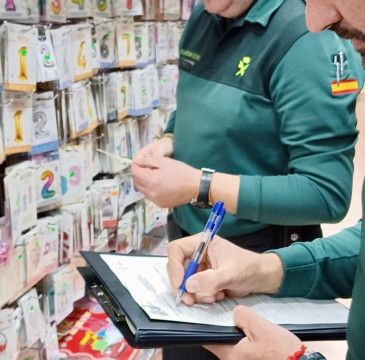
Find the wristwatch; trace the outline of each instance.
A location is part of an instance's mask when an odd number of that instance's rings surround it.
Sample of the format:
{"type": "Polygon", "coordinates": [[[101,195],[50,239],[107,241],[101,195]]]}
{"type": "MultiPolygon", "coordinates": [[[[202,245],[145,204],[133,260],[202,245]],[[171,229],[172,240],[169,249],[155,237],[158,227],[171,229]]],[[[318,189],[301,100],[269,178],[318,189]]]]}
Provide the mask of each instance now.
{"type": "Polygon", "coordinates": [[[310,352],[310,351],[305,353],[298,358],[298,360],[326,360],[326,359],[321,353],[317,352],[310,352]]]}
{"type": "Polygon", "coordinates": [[[191,200],[191,205],[195,207],[206,209],[211,208],[212,206],[209,202],[209,194],[210,186],[212,175],[215,171],[214,169],[206,168],[202,168],[202,175],[200,185],[199,193],[197,198],[191,200]]]}

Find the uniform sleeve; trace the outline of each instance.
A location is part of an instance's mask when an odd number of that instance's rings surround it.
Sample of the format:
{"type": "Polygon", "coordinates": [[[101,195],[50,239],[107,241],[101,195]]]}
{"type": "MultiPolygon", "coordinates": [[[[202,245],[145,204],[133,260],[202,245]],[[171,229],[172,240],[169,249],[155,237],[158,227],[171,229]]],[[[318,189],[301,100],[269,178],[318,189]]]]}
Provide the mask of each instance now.
{"type": "Polygon", "coordinates": [[[361,89],[364,75],[360,57],[353,49],[351,44],[346,40],[339,39],[334,33],[328,31],[321,34],[307,33],[297,40],[281,61],[273,73],[270,83],[271,100],[280,119],[280,140],[288,153],[288,163],[287,174],[276,176],[251,176],[241,175],[237,217],[270,224],[297,225],[338,222],[346,215],[351,201],[354,150],[357,138],[355,107],[358,91],[336,95],[332,93],[332,82],[336,80],[336,66],[333,62],[333,56],[343,51],[346,57],[342,80],[356,79],[361,89]]]}
{"type": "Polygon", "coordinates": [[[292,297],[296,296],[309,298],[324,299],[331,299],[340,297],[345,298],[351,297],[355,276],[358,254],[359,256],[361,240],[360,235],[362,222],[361,221],[356,225],[346,229],[339,233],[330,237],[321,239],[317,239],[311,242],[301,243],[297,243],[285,248],[269,251],[279,255],[283,263],[284,271],[284,277],[281,287],[275,296],[282,297],[292,297]]]}
{"type": "Polygon", "coordinates": [[[175,112],[174,110],[171,114],[170,118],[168,122],[164,131],[164,133],[172,133],[174,132],[175,120],[175,112]]]}

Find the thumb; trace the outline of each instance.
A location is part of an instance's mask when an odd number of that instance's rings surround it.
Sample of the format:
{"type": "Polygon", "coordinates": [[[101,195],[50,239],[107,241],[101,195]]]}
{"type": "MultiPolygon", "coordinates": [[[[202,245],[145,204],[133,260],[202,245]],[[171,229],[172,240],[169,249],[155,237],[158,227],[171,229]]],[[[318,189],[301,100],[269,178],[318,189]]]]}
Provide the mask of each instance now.
{"type": "Polygon", "coordinates": [[[202,271],[196,273],[189,278],[186,283],[186,287],[188,291],[192,293],[196,293],[201,292],[214,294],[222,290],[226,290],[229,282],[230,277],[222,267],[217,269],[209,269],[202,271]]]}
{"type": "Polygon", "coordinates": [[[261,332],[259,324],[264,320],[254,312],[251,308],[241,305],[240,305],[235,308],[233,313],[234,321],[236,326],[242,329],[246,336],[249,340],[253,340],[259,337],[261,332]]]}
{"type": "Polygon", "coordinates": [[[141,167],[154,168],[159,168],[160,166],[160,157],[148,156],[139,156],[134,159],[134,163],[139,166],[141,167]]]}

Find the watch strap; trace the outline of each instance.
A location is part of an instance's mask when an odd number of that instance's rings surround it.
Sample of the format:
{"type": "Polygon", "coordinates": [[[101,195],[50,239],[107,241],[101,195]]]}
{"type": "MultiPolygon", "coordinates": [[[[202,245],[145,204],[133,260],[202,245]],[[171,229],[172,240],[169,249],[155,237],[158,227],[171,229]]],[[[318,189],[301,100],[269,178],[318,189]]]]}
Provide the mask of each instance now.
{"type": "Polygon", "coordinates": [[[215,170],[207,168],[202,168],[202,175],[200,183],[199,193],[196,199],[192,199],[191,204],[198,207],[205,208],[210,208],[212,207],[210,203],[209,202],[209,196],[211,180],[212,176],[215,171],[215,170]]]}

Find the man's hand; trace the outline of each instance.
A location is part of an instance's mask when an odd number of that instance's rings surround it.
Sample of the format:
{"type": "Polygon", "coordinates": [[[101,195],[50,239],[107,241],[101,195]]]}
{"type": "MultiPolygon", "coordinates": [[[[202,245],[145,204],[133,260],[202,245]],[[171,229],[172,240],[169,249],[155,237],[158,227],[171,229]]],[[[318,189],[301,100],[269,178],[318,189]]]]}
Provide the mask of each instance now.
{"type": "Polygon", "coordinates": [[[139,150],[137,154],[135,155],[134,159],[137,159],[152,156],[171,157],[173,153],[173,139],[169,138],[163,138],[156,141],[155,141],[139,150]]]}
{"type": "Polygon", "coordinates": [[[157,205],[162,208],[166,207],[171,208],[189,203],[198,193],[201,179],[201,170],[196,169],[182,162],[166,157],[155,157],[148,156],[144,157],[136,157],[132,164],[132,173],[134,184],[141,193],[148,199],[152,201],[157,205]]]}
{"type": "MultiPolygon", "coordinates": [[[[258,254],[241,248],[216,235],[209,245],[206,253],[200,265],[197,273],[193,275],[187,280],[186,285],[188,292],[183,296],[183,300],[187,305],[191,305],[196,302],[211,303],[223,299],[226,295],[237,297],[244,297],[252,293],[260,293],[273,294],[277,292],[281,284],[283,273],[282,263],[278,255],[274,254],[258,254]]],[[[167,248],[169,261],[167,268],[171,285],[174,292],[177,293],[182,281],[189,262],[198,248],[200,243],[201,233],[193,236],[187,237],[170,242],[167,248]]]]}
{"type": "Polygon", "coordinates": [[[262,318],[249,308],[244,306],[237,306],[234,311],[234,321],[237,327],[241,328],[246,336],[240,342],[235,345],[213,345],[205,346],[208,350],[214,353],[220,360],[235,360],[239,359],[250,360],[259,360],[263,359],[278,360],[286,360],[296,352],[300,351],[302,345],[300,339],[285,329],[277,325],[273,324],[262,318]]]}

